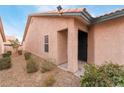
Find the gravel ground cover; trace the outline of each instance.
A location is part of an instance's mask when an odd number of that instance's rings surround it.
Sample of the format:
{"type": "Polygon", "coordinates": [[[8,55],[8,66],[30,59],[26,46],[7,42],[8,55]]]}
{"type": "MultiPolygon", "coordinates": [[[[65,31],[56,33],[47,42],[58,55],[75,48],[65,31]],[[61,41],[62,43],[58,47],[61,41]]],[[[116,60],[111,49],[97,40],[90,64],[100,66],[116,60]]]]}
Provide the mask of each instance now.
{"type": "MultiPolygon", "coordinates": [[[[80,79],[71,73],[60,69],[56,67],[54,70],[44,73],[41,73],[39,69],[39,71],[35,73],[29,74],[26,72],[26,62],[23,55],[19,56],[13,56],[12,59],[12,67],[9,69],[0,71],[0,86],[3,87],[44,87],[44,83],[43,85],[44,80],[49,76],[47,75],[53,75],[56,81],[52,86],[55,87],[79,87],[80,85],[80,79]]],[[[42,62],[42,59],[38,57],[37,58],[34,56],[35,57],[37,62],[40,63],[42,62]]]]}

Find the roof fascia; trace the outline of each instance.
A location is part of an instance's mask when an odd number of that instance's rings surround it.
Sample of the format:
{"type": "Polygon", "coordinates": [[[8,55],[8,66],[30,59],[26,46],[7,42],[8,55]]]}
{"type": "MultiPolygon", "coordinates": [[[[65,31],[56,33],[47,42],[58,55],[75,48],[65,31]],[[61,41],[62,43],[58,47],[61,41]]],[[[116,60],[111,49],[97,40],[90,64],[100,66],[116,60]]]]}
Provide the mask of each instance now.
{"type": "Polygon", "coordinates": [[[92,24],[94,24],[106,21],[112,19],[118,18],[119,17],[124,16],[124,11],[119,11],[121,12],[117,12],[109,15],[101,16],[103,17],[94,18],[92,24]]]}
{"type": "Polygon", "coordinates": [[[90,25],[92,23],[93,17],[86,12],[82,12],[82,16],[89,22],[90,25]]]}
{"type": "Polygon", "coordinates": [[[66,13],[61,14],[57,13],[47,13],[35,14],[29,15],[25,29],[25,31],[23,37],[22,44],[25,39],[27,32],[28,28],[30,24],[31,17],[36,17],[40,16],[38,17],[43,16],[78,16],[84,19],[84,20],[87,24],[91,24],[92,20],[92,18],[87,12],[83,11],[84,12],[74,13],[76,12],[66,13]]]}
{"type": "Polygon", "coordinates": [[[28,16],[27,22],[25,28],[25,30],[23,36],[22,43],[21,43],[22,45],[24,40],[25,40],[28,29],[30,24],[31,18],[31,16],[28,16]]]}
{"type": "Polygon", "coordinates": [[[90,24],[92,19],[92,17],[90,15],[83,11],[84,12],[74,13],[76,12],[66,13],[66,12],[62,14],[56,13],[47,13],[35,14],[29,16],[79,16],[84,18],[86,22],[86,23],[90,24]]]}

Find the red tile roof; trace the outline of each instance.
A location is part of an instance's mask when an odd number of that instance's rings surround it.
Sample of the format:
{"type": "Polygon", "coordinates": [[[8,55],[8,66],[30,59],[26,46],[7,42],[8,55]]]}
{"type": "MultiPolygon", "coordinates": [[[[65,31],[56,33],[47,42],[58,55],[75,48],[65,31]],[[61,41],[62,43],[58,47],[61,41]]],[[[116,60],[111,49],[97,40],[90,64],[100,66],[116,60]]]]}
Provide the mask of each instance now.
{"type": "Polygon", "coordinates": [[[110,16],[108,15],[114,14],[118,12],[124,11],[124,8],[118,8],[120,9],[116,9],[110,12],[96,17],[97,18],[105,16],[110,16]]]}
{"type": "MultiPolygon", "coordinates": [[[[87,9],[83,8],[72,8],[70,9],[63,9],[59,12],[68,13],[75,13],[82,12],[87,9]]],[[[58,13],[58,10],[55,10],[46,12],[44,13],[58,13]]]]}
{"type": "MultiPolygon", "coordinates": [[[[88,13],[86,9],[87,8],[73,8],[69,9],[62,9],[61,12],[64,13],[76,13],[83,12],[84,11],[88,13]]],[[[97,18],[110,15],[118,12],[124,11],[124,8],[121,8],[114,10],[108,13],[95,17],[96,18],[97,18]]],[[[54,11],[43,12],[46,13],[58,13],[58,10],[52,10],[54,11]]]]}

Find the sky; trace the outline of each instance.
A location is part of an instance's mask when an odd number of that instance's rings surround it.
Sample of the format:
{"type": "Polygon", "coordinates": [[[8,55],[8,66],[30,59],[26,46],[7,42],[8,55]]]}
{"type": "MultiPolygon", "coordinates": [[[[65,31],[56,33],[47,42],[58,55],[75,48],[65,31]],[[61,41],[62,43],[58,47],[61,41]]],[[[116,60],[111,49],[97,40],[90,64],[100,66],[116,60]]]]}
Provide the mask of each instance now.
{"type": "MultiPolygon", "coordinates": [[[[0,9],[0,16],[2,20],[4,30],[5,34],[10,36],[14,36],[20,40],[20,41],[22,40],[25,29],[26,24],[27,20],[29,14],[35,13],[39,13],[47,11],[54,10],[56,9],[57,5],[49,5],[33,6],[29,5],[23,6],[25,5],[19,6],[21,5],[13,6],[15,5],[11,6],[13,5],[7,6],[3,5],[3,7],[1,4],[0,9]]],[[[104,5],[105,6],[101,5],[74,5],[70,6],[66,5],[62,5],[63,10],[64,9],[69,8],[86,8],[87,10],[93,17],[105,14],[106,13],[110,12],[117,9],[124,8],[124,5],[118,6],[120,5],[114,5],[110,6],[104,5]]]]}

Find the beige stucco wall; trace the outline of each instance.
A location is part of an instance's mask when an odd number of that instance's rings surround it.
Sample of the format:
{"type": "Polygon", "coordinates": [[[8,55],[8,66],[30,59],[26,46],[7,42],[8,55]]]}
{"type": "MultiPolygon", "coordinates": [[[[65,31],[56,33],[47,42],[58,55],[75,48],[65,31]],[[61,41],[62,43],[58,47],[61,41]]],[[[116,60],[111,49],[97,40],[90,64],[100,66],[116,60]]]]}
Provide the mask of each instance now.
{"type": "Polygon", "coordinates": [[[58,55],[59,64],[67,63],[68,59],[68,57],[67,53],[68,55],[67,50],[68,50],[67,47],[68,31],[66,28],[66,30],[58,31],[57,34],[57,38],[58,42],[57,40],[58,46],[59,46],[57,52],[58,50],[58,54],[57,57],[58,55]]]}
{"type": "Polygon", "coordinates": [[[124,61],[124,17],[119,18],[117,19],[111,20],[96,24],[92,25],[88,27],[82,22],[76,19],[69,17],[33,17],[31,20],[31,22],[28,30],[29,30],[23,43],[23,49],[27,51],[29,51],[45,59],[51,59],[52,62],[53,60],[56,64],[60,64],[66,62],[67,59],[68,63],[68,67],[70,71],[75,72],[78,68],[78,29],[82,30],[83,31],[88,32],[88,62],[98,64],[98,65],[103,64],[107,61],[111,60],[113,63],[124,64],[123,59],[124,61]],[[47,53],[44,52],[44,37],[45,35],[49,35],[49,52],[47,53]],[[59,31],[64,31],[66,32],[60,35],[58,35],[59,31]],[[61,55],[61,52],[65,52],[67,53],[62,53],[61,55]],[[63,46],[62,44],[63,42],[63,46]]]}
{"type": "Polygon", "coordinates": [[[78,61],[77,57],[78,51],[78,29],[80,29],[84,31],[87,31],[87,27],[81,22],[73,18],[67,17],[33,17],[31,20],[30,25],[28,29],[28,33],[27,34],[24,42],[23,43],[23,49],[26,49],[24,50],[29,51],[41,57],[46,59],[50,59],[56,63],[56,64],[60,64],[64,62],[60,59],[62,59],[58,53],[60,52],[59,49],[60,46],[58,42],[57,36],[57,32],[61,30],[68,29],[68,31],[67,42],[63,41],[63,43],[67,43],[67,46],[66,46],[62,46],[66,48],[67,47],[67,50],[61,47],[63,50],[60,51],[67,51],[67,54],[62,55],[63,59],[64,60],[68,59],[68,67],[70,71],[75,72],[78,68],[78,61]],[[47,53],[44,52],[44,37],[45,35],[49,35],[49,52],[47,53]],[[67,57],[64,56],[67,55],[67,57]]]}
{"type": "Polygon", "coordinates": [[[92,38],[93,44],[91,41],[90,43],[92,47],[93,48],[89,48],[94,50],[89,50],[91,53],[89,57],[92,57],[88,60],[94,62],[96,63],[94,64],[99,64],[97,65],[104,64],[106,60],[107,61],[111,60],[113,63],[124,64],[124,17],[120,17],[122,18],[115,19],[108,21],[97,24],[91,27],[90,32],[89,30],[90,35],[89,33],[90,40],[89,38],[90,41],[92,38]]]}
{"type": "Polygon", "coordinates": [[[88,32],[88,49],[87,53],[88,51],[87,56],[87,62],[93,64],[94,62],[94,50],[95,52],[94,43],[94,31],[95,33],[94,29],[95,31],[94,26],[90,27],[89,25],[88,29],[89,27],[88,32]]]}
{"type": "Polygon", "coordinates": [[[0,54],[4,53],[4,46],[2,36],[0,33],[0,54]]]}
{"type": "MultiPolygon", "coordinates": [[[[32,19],[28,30],[29,30],[26,37],[25,42],[25,50],[31,51],[33,53],[41,57],[46,59],[50,59],[55,60],[56,64],[59,64],[56,62],[57,58],[57,31],[59,31],[59,30],[67,28],[67,27],[69,23],[70,22],[66,21],[67,19],[68,18],[59,18],[59,20],[57,20],[58,18],[42,17],[33,17],[32,19]],[[49,35],[49,51],[48,53],[44,52],[44,37],[45,35],[49,35]]],[[[72,20],[73,19],[68,19],[68,20],[72,20]]]]}
{"type": "Polygon", "coordinates": [[[14,51],[12,47],[13,46],[5,46],[4,44],[4,52],[11,51],[13,54],[14,52],[14,51]]]}

